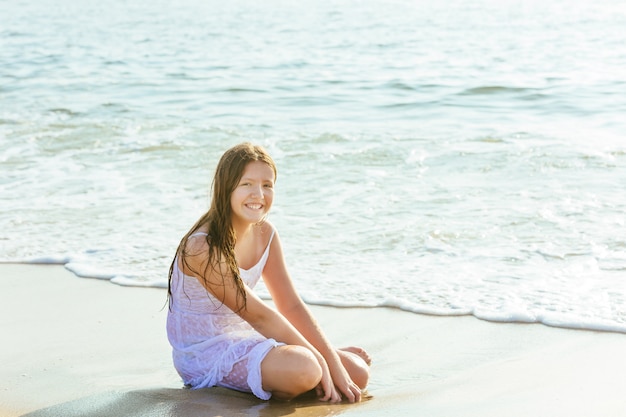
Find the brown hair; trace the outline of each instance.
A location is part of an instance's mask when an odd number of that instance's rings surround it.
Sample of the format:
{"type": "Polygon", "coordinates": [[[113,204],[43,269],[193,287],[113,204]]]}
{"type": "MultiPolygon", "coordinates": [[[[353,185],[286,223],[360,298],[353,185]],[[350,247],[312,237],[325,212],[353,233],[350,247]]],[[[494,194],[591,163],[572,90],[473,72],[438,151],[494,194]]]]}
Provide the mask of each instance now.
{"type": "MultiPolygon", "coordinates": [[[[234,251],[236,240],[235,232],[232,227],[232,210],[230,201],[232,193],[239,182],[248,163],[254,161],[261,161],[271,167],[276,178],[277,171],[275,163],[263,147],[246,142],[235,146],[225,152],[218,163],[212,183],[212,197],[209,210],[203,215],[182,239],[176,252],[184,266],[188,268],[199,277],[205,277],[210,268],[214,271],[221,271],[219,265],[221,261],[225,262],[231,275],[228,279],[233,279],[238,289],[238,296],[244,301],[239,306],[238,312],[246,307],[246,295],[243,282],[240,277],[239,270],[234,251]],[[204,273],[190,269],[185,257],[190,255],[186,250],[187,239],[203,225],[208,227],[206,240],[209,247],[207,264],[204,273]]],[[[171,309],[171,281],[176,259],[176,255],[170,267],[168,277],[168,295],[171,309]]],[[[222,280],[227,278],[222,273],[222,280]]]]}

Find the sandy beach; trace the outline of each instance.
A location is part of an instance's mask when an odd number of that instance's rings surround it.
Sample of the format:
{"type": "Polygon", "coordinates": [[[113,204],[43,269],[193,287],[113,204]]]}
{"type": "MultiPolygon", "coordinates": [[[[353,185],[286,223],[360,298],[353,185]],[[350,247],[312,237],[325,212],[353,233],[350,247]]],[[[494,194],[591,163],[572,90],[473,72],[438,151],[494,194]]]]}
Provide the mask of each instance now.
{"type": "Polygon", "coordinates": [[[390,309],[346,309],[312,306],[314,313],[330,338],[337,346],[356,344],[366,347],[373,357],[372,378],[365,401],[358,404],[325,404],[310,398],[285,403],[275,401],[263,402],[249,395],[216,388],[193,391],[185,389],[170,362],[170,350],[165,333],[165,290],[150,288],[123,288],[104,281],[77,278],[61,266],[2,264],[0,268],[2,343],[0,350],[0,416],[138,416],[382,416],[566,416],[626,416],[623,376],[626,372],[626,334],[557,329],[535,324],[503,324],[481,321],[472,317],[441,317],[423,316],[390,309]]]}

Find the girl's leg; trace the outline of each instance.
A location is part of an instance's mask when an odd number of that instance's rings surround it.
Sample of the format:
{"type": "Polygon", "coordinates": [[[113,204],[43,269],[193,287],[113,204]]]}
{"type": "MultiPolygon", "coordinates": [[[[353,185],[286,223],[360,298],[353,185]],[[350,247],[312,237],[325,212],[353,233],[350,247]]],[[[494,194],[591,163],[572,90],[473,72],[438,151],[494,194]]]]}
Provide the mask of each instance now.
{"type": "Polygon", "coordinates": [[[369,367],[371,359],[364,349],[356,347],[347,347],[336,350],[344,366],[354,383],[356,383],[359,388],[364,389],[368,384],[370,372],[369,367]]]}
{"type": "Polygon", "coordinates": [[[247,361],[247,360],[242,360],[234,364],[232,369],[230,373],[226,375],[219,385],[229,388],[245,392],[251,392],[252,390],[247,381],[248,377],[247,361]]]}
{"type": "Polygon", "coordinates": [[[271,349],[261,363],[262,386],[264,390],[272,392],[272,397],[277,399],[288,400],[314,389],[320,382],[322,375],[322,370],[316,359],[310,351],[304,347],[291,345],[284,345],[271,349]]]}

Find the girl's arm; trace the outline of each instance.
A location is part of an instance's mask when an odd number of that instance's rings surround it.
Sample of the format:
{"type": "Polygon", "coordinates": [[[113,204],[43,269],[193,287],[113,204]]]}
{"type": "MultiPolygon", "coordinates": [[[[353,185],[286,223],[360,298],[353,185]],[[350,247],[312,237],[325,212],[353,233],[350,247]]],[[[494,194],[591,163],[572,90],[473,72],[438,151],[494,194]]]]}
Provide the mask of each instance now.
{"type": "Polygon", "coordinates": [[[208,260],[207,253],[209,249],[205,239],[191,237],[187,245],[187,253],[192,255],[186,255],[187,265],[183,265],[183,272],[187,275],[195,276],[208,291],[225,305],[245,320],[256,330],[265,337],[274,339],[289,345],[300,345],[310,350],[318,360],[323,372],[321,386],[324,393],[322,400],[339,400],[340,396],[335,391],[330,371],[324,355],[320,352],[282,315],[270,307],[245,285],[247,307],[240,309],[241,298],[230,274],[225,267],[222,271],[216,272],[210,267],[206,268],[208,260]],[[208,272],[199,277],[199,272],[208,272]]]}
{"type": "Polygon", "coordinates": [[[264,281],[278,310],[325,359],[332,375],[334,386],[351,402],[360,401],[361,390],[352,380],[342,363],[335,349],[326,337],[308,308],[297,293],[287,270],[279,237],[277,232],[271,242],[270,254],[263,273],[264,281]]]}

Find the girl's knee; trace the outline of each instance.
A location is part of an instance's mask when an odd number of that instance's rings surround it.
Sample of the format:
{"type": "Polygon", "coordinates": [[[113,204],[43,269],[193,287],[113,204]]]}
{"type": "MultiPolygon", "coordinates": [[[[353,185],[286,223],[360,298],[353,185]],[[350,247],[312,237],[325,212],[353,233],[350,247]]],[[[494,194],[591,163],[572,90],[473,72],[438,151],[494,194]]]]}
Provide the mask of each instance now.
{"type": "Polygon", "coordinates": [[[290,345],[277,347],[266,358],[262,364],[262,376],[266,389],[273,392],[275,397],[283,399],[290,399],[314,389],[318,385],[322,375],[322,370],[317,360],[311,351],[303,347],[290,345]]]}
{"type": "Polygon", "coordinates": [[[295,391],[298,391],[297,395],[307,392],[315,388],[318,384],[322,377],[322,369],[319,363],[311,351],[301,346],[288,346],[289,355],[293,356],[290,362],[291,364],[290,371],[292,383],[295,391]]]}
{"type": "Polygon", "coordinates": [[[368,366],[355,366],[350,374],[351,378],[356,385],[362,390],[366,388],[368,384],[370,376],[370,371],[368,366]]]}
{"type": "Polygon", "coordinates": [[[368,384],[370,375],[370,368],[363,358],[353,353],[339,350],[338,352],[344,366],[348,372],[353,382],[362,389],[366,388],[368,384]]]}

